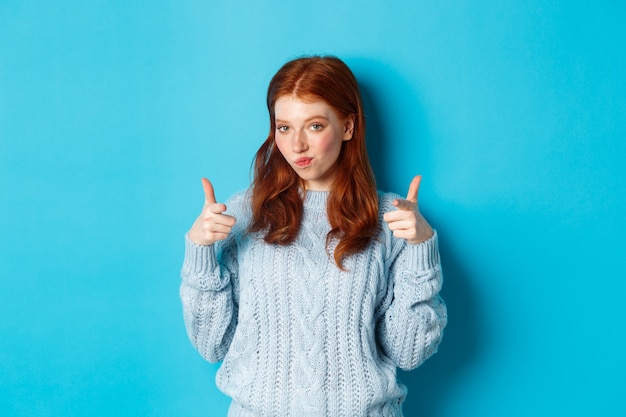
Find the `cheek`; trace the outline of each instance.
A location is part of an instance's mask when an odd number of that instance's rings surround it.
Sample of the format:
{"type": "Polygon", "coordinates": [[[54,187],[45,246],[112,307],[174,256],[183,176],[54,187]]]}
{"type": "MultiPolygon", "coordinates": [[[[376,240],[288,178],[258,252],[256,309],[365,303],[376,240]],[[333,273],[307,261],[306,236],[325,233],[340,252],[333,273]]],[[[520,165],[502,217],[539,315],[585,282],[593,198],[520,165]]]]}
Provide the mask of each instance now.
{"type": "Polygon", "coordinates": [[[341,138],[337,137],[338,136],[334,134],[330,134],[323,137],[318,143],[318,150],[323,153],[330,154],[338,154],[341,148],[342,142],[341,138]]]}
{"type": "Polygon", "coordinates": [[[288,149],[286,140],[283,140],[275,139],[274,143],[276,147],[279,151],[283,157],[286,157],[288,149]]]}

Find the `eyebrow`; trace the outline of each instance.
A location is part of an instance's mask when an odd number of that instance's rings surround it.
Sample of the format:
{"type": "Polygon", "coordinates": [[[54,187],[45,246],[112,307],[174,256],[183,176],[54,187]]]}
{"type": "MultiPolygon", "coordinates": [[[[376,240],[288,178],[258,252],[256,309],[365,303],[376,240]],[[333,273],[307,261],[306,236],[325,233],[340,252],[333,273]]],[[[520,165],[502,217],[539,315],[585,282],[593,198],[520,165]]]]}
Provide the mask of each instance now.
{"type": "MultiPolygon", "coordinates": [[[[308,118],[303,122],[307,123],[315,119],[322,119],[326,121],[330,120],[326,117],[321,115],[317,115],[308,118]]],[[[275,122],[278,123],[287,123],[289,122],[281,119],[275,118],[275,122]]]]}

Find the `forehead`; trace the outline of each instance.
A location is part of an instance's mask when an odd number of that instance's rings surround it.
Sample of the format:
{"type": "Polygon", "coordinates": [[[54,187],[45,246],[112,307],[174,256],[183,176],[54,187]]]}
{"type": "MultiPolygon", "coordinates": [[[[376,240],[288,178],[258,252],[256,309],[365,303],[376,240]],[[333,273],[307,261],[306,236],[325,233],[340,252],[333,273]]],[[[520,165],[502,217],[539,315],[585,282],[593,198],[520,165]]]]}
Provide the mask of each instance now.
{"type": "Polygon", "coordinates": [[[305,99],[292,95],[286,95],[278,98],[275,103],[274,108],[275,116],[280,119],[287,118],[304,118],[314,116],[336,117],[336,114],[333,108],[325,101],[316,97],[307,98],[305,99]]]}

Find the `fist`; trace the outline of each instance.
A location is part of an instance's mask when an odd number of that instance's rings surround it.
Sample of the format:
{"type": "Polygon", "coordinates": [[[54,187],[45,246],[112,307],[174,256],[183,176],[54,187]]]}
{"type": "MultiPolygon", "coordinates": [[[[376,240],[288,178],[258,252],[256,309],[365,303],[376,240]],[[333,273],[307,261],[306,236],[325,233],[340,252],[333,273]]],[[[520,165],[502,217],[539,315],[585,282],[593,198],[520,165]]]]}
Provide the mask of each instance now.
{"type": "Polygon", "coordinates": [[[190,239],[195,243],[199,245],[210,245],[219,240],[225,239],[231,231],[236,222],[236,218],[222,213],[227,210],[224,204],[216,202],[214,190],[210,181],[206,178],[202,178],[205,199],[202,211],[193,224],[188,234],[190,239]]]}
{"type": "Polygon", "coordinates": [[[421,180],[421,176],[414,177],[409,187],[406,199],[396,199],[393,203],[397,210],[385,213],[383,217],[389,228],[393,233],[394,237],[404,239],[411,244],[418,244],[423,242],[433,236],[434,232],[429,224],[419,211],[418,200],[418,191],[421,180]]]}

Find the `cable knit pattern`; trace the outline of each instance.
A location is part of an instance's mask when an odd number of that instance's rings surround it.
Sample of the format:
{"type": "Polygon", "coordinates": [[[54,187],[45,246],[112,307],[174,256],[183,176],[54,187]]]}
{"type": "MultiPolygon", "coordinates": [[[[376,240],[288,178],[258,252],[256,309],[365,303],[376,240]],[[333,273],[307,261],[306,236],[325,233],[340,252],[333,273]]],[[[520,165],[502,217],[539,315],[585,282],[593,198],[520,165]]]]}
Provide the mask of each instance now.
{"type": "Polygon", "coordinates": [[[326,248],[326,236],[330,229],[326,214],[327,192],[308,191],[304,201],[304,214],[299,234],[295,242],[286,246],[265,244],[261,235],[245,233],[250,219],[249,196],[244,192],[236,194],[227,203],[228,211],[238,222],[227,239],[210,246],[198,246],[186,238],[186,250],[180,291],[186,327],[192,343],[204,358],[211,362],[223,361],[216,378],[218,387],[232,398],[229,417],[319,416],[365,417],[402,416],[401,405],[407,389],[396,381],[396,368],[413,369],[435,353],[448,320],[445,305],[439,295],[442,278],[436,235],[417,246],[393,237],[382,218],[384,213],[395,209],[391,203],[398,195],[380,193],[380,223],[378,235],[363,252],[349,257],[343,262],[348,271],[339,270],[332,260],[335,240],[326,248]]]}

